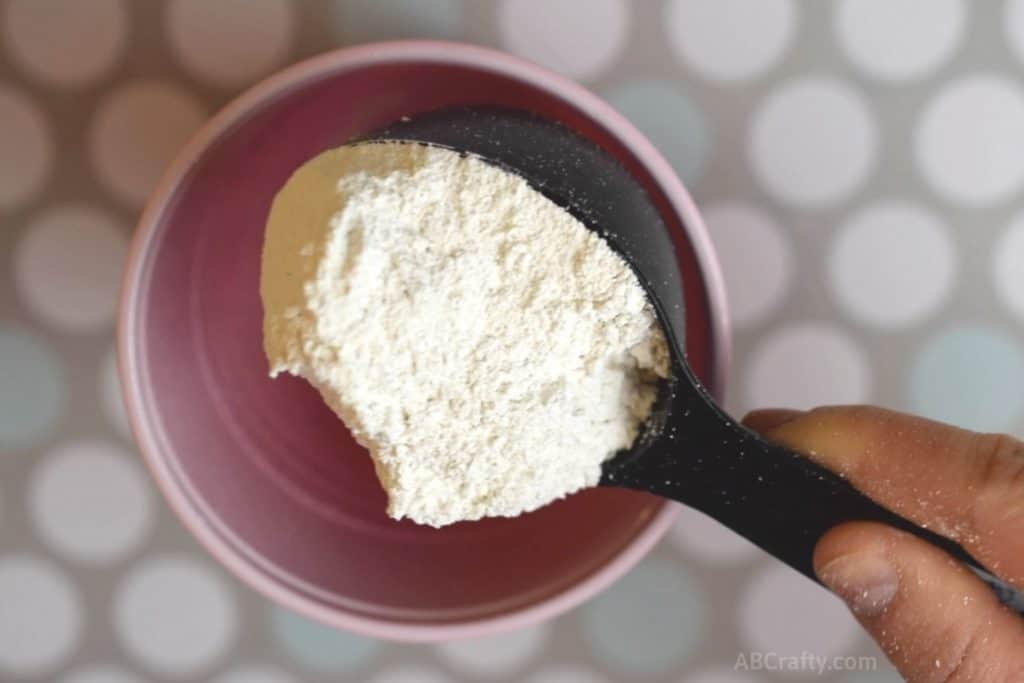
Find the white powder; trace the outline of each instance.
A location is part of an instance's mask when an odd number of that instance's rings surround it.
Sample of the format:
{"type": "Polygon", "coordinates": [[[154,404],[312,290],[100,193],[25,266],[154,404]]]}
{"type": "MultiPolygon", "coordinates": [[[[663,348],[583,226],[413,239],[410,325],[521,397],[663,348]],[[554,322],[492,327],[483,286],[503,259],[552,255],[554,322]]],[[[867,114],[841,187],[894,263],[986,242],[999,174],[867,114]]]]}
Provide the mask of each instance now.
{"type": "Polygon", "coordinates": [[[264,341],[272,376],[286,371],[308,379],[371,454],[389,499],[389,515],[436,526],[488,516],[513,516],[599,482],[601,462],[633,442],[655,396],[657,376],[666,374],[666,345],[644,293],[631,270],[603,240],[520,178],[475,158],[417,144],[375,143],[343,147],[320,154],[300,168],[277,195],[269,217],[263,256],[261,289],[265,310],[264,341]]]}

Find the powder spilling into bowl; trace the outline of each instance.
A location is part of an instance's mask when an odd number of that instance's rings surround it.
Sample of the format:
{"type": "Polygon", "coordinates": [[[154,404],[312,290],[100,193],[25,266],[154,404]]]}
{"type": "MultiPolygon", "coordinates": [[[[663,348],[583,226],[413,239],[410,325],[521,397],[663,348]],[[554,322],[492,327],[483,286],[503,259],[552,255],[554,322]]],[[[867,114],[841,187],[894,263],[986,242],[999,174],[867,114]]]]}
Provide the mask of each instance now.
{"type": "Polygon", "coordinates": [[[409,142],[358,143],[325,152],[300,167],[276,195],[267,223],[260,288],[264,306],[264,344],[272,376],[285,371],[309,380],[369,452],[388,498],[389,515],[435,526],[490,516],[514,516],[599,482],[602,462],[632,444],[649,414],[668,364],[665,340],[642,288],[628,265],[597,235],[518,176],[472,156],[409,142]]]}

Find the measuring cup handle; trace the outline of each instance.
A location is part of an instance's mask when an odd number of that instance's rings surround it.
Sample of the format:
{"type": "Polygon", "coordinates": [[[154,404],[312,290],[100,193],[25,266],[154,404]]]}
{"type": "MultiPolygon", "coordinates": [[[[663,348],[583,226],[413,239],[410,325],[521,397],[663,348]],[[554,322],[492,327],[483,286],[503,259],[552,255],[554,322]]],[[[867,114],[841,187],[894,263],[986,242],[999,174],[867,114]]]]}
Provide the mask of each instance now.
{"type": "Polygon", "coordinates": [[[695,390],[680,388],[661,436],[642,455],[622,462],[612,460],[601,483],[645,490],[683,503],[702,511],[800,572],[817,581],[812,562],[814,547],[826,531],[841,523],[853,521],[877,521],[920,537],[961,561],[995,590],[1002,602],[1024,615],[1024,595],[991,573],[957,543],[908,520],[867,497],[844,478],[792,450],[769,441],[742,426],[719,408],[698,383],[695,390]]]}

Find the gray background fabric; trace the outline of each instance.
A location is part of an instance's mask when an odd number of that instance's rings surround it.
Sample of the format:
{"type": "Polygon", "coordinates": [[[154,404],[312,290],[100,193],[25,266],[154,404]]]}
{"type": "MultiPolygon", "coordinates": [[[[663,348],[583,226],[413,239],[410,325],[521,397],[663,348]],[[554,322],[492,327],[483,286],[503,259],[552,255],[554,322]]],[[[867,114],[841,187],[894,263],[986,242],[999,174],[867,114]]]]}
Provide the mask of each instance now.
{"type": "Polygon", "coordinates": [[[865,401],[911,410],[979,429],[1024,433],[1024,213],[1024,2],[740,0],[525,0],[151,1],[0,0],[0,633],[0,681],[57,680],[84,683],[176,680],[239,683],[364,680],[392,683],[481,680],[581,683],[608,681],[891,681],[896,677],[835,599],[690,511],[647,559],[603,595],[549,624],[478,642],[433,646],[394,645],[329,631],[267,603],[226,574],[187,536],[144,474],[127,431],[113,373],[113,323],[118,277],[133,224],[158,173],[195,127],[244,88],[281,66],[333,48],[376,39],[423,37],[463,40],[507,49],[574,77],[612,102],[648,135],[681,175],[704,211],[722,258],[735,324],[735,357],[727,404],[737,414],[755,406],[865,401]],[[811,656],[828,658],[828,672],[814,673],[811,656]],[[754,671],[762,654],[768,666],[796,671],[754,671]]]}

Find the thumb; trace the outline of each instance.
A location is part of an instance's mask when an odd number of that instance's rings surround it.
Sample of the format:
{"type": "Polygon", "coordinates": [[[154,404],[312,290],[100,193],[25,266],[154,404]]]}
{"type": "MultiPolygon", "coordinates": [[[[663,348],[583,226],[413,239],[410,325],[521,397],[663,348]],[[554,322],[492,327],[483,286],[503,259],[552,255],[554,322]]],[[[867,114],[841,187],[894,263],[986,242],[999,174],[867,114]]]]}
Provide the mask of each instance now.
{"type": "Polygon", "coordinates": [[[996,682],[1024,680],[1024,622],[1001,606],[991,591],[960,564],[926,542],[894,529],[874,523],[856,522],[833,528],[819,541],[814,558],[815,571],[826,586],[844,600],[862,626],[876,640],[904,678],[912,683],[996,682]]]}

